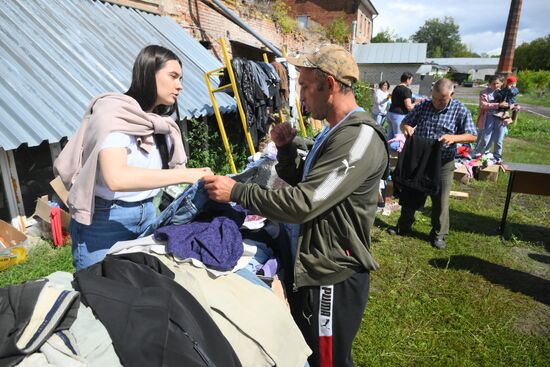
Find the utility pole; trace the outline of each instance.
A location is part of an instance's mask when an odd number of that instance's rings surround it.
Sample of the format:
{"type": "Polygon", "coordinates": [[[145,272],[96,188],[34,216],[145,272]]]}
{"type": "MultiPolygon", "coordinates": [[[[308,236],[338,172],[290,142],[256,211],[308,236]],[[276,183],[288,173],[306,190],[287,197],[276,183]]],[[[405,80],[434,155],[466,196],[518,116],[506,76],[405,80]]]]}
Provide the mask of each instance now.
{"type": "Polygon", "coordinates": [[[497,74],[502,74],[507,75],[512,73],[512,69],[517,35],[519,27],[519,23],[521,11],[522,0],[511,0],[510,9],[500,56],[497,74]]]}

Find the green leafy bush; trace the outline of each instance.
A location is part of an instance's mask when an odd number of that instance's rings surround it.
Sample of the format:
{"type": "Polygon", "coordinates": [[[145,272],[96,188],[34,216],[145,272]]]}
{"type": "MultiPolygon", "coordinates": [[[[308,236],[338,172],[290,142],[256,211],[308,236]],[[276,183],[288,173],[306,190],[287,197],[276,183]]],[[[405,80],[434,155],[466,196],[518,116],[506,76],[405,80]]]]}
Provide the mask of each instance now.
{"type": "MultiPolygon", "coordinates": [[[[189,168],[210,167],[215,174],[226,174],[231,172],[229,161],[216,123],[210,120],[206,122],[194,119],[188,120],[188,135],[187,139],[189,144],[190,154],[187,165],[189,168]]],[[[244,170],[247,160],[247,150],[242,141],[242,133],[240,137],[230,136],[229,139],[234,162],[238,171],[244,170]]]]}
{"type": "Polygon", "coordinates": [[[296,30],[297,26],[297,21],[289,16],[289,6],[282,1],[281,0],[277,0],[274,6],[273,18],[274,22],[278,24],[280,29],[282,33],[287,34],[291,34],[296,30]]]}
{"type": "Polygon", "coordinates": [[[368,84],[362,81],[357,81],[353,87],[354,94],[358,105],[368,111],[372,111],[373,101],[373,91],[368,84]]]}
{"type": "Polygon", "coordinates": [[[334,42],[341,44],[347,43],[350,35],[351,35],[351,31],[350,26],[346,23],[342,17],[338,17],[331,22],[327,29],[327,33],[326,34],[329,39],[334,42]]]}
{"type": "Polygon", "coordinates": [[[517,76],[518,81],[517,86],[522,94],[530,94],[539,97],[544,97],[549,96],[550,88],[550,71],[539,71],[526,70],[518,72],[517,76]]]}

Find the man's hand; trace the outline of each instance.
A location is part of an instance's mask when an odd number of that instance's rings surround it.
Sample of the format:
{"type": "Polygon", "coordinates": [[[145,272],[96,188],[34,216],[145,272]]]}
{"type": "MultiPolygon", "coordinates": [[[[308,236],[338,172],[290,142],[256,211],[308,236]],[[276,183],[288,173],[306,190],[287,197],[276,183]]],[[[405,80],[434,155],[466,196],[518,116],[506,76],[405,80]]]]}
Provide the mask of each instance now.
{"type": "Polygon", "coordinates": [[[498,108],[509,108],[509,104],[507,102],[503,101],[504,102],[500,102],[498,106],[500,107],[498,108]]]}
{"type": "Polygon", "coordinates": [[[456,143],[454,135],[447,134],[440,136],[439,141],[444,145],[451,145],[456,143]]]}
{"type": "Polygon", "coordinates": [[[402,133],[407,136],[412,136],[414,132],[414,128],[412,126],[405,124],[401,124],[400,128],[401,128],[402,133]]]}
{"type": "Polygon", "coordinates": [[[224,176],[217,176],[212,175],[203,177],[205,187],[208,192],[209,198],[217,202],[226,203],[231,201],[230,197],[232,189],[236,182],[232,179],[228,177],[224,176]]]}
{"type": "Polygon", "coordinates": [[[293,140],[297,133],[296,129],[291,127],[290,123],[286,122],[288,123],[278,124],[273,126],[270,133],[271,138],[277,147],[281,147],[289,143],[293,140]]]}

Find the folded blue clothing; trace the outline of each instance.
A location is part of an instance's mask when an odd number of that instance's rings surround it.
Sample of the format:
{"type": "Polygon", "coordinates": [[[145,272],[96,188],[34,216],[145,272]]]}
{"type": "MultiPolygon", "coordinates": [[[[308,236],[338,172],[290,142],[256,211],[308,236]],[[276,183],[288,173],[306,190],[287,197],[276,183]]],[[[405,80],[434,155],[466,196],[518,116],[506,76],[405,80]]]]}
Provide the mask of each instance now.
{"type": "Polygon", "coordinates": [[[154,234],[155,239],[162,241],[167,241],[166,251],[180,258],[184,259],[193,258],[199,260],[209,268],[221,271],[227,271],[233,268],[243,253],[243,246],[241,234],[239,230],[239,225],[233,220],[224,216],[212,218],[212,221],[197,221],[185,224],[165,226],[156,230],[154,234]]]}

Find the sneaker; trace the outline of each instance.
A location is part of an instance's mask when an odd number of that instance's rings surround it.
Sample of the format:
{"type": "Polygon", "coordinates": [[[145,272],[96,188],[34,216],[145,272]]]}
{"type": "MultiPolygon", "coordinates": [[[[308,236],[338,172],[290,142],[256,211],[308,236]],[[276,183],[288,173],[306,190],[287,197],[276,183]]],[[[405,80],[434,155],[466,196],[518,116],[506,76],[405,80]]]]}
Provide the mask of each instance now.
{"type": "Polygon", "coordinates": [[[431,241],[431,245],[435,248],[440,249],[444,249],[446,246],[445,240],[441,238],[439,239],[435,239],[431,241]]]}
{"type": "Polygon", "coordinates": [[[496,159],[494,164],[498,165],[502,165],[503,164],[503,160],[501,159],[496,159]]]}

